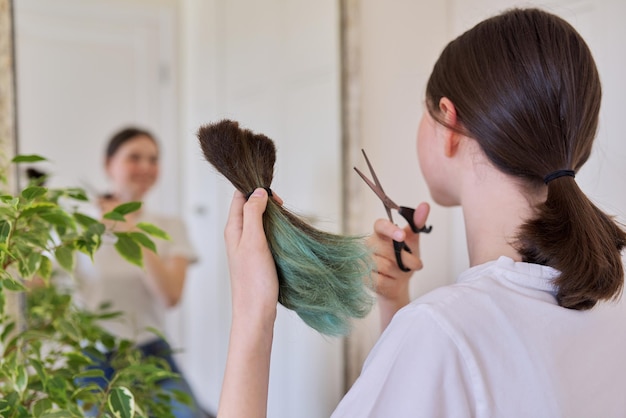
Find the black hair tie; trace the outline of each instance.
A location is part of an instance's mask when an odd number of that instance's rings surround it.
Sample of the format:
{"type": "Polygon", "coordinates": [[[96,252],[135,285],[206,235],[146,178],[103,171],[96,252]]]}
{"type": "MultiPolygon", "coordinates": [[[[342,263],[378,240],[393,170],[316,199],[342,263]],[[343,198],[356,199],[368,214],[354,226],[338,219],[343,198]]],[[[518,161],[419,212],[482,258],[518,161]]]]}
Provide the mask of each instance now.
{"type": "MultiPolygon", "coordinates": [[[[268,187],[263,187],[267,192],[269,197],[272,197],[273,195],[272,190],[268,187]]],[[[253,194],[254,190],[246,194],[246,200],[248,200],[252,194],[253,194]]]]}
{"type": "Polygon", "coordinates": [[[543,180],[546,185],[553,180],[565,176],[575,177],[575,171],[571,170],[557,170],[545,176],[543,180]]]}

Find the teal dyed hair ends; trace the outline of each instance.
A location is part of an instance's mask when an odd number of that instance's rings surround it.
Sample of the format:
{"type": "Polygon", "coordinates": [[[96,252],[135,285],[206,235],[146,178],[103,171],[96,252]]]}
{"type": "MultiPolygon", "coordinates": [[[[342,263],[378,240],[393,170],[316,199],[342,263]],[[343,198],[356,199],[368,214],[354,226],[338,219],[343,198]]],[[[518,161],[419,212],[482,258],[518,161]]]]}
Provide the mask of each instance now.
{"type": "MultiPolygon", "coordinates": [[[[293,310],[310,326],[321,333],[329,335],[344,335],[349,332],[351,318],[363,318],[371,308],[373,299],[368,291],[373,265],[371,255],[362,238],[331,234],[314,228],[270,198],[264,217],[264,226],[268,243],[277,267],[279,283],[279,302],[285,307],[293,310]]],[[[224,120],[217,123],[201,127],[198,133],[199,141],[206,159],[240,191],[246,194],[258,187],[270,187],[277,153],[274,144],[268,137],[239,128],[238,122],[224,120]]]]}

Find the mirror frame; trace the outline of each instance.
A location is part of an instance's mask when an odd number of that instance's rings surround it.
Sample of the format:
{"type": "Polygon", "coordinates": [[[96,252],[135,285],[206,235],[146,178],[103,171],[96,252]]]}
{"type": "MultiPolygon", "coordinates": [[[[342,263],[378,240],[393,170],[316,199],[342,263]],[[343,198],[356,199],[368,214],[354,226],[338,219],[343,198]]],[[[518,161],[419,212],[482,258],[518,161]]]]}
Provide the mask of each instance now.
{"type": "MultiPolygon", "coordinates": [[[[15,70],[15,53],[13,7],[12,0],[0,0],[0,152],[3,169],[15,153],[17,148],[17,118],[15,70]]],[[[14,176],[7,172],[8,178],[10,186],[14,176]]]]}

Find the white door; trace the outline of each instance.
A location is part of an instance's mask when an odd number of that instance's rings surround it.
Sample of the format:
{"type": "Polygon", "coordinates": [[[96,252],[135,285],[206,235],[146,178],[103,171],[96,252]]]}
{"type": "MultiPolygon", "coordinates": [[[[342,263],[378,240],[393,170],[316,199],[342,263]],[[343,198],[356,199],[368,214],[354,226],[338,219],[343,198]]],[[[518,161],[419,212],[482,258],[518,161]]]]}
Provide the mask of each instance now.
{"type": "MultiPolygon", "coordinates": [[[[193,134],[201,123],[215,122],[223,118],[235,119],[244,127],[265,134],[274,140],[278,149],[273,187],[291,210],[309,217],[318,227],[338,232],[341,209],[341,172],[338,2],[330,0],[317,1],[295,0],[188,0],[183,11],[185,39],[203,41],[186,46],[187,83],[184,89],[185,102],[190,111],[186,130],[193,134]]],[[[222,235],[233,187],[211,169],[201,156],[197,140],[192,138],[187,147],[186,181],[187,209],[194,241],[201,252],[202,263],[192,273],[186,295],[189,305],[186,327],[188,376],[213,408],[217,405],[226,356],[230,315],[230,291],[222,235]]],[[[343,393],[342,340],[324,337],[307,327],[291,312],[281,308],[276,325],[270,384],[268,417],[315,418],[329,416],[343,393]]]]}
{"type": "Polygon", "coordinates": [[[110,135],[127,124],[139,125],[153,131],[162,147],[162,175],[158,185],[147,201],[150,206],[169,213],[180,212],[177,138],[178,124],[176,85],[176,10],[174,1],[151,4],[139,1],[114,2],[107,0],[20,0],[14,2],[15,16],[19,153],[38,153],[51,160],[47,168],[51,173],[50,186],[82,186],[100,193],[105,192],[107,185],[103,167],[104,146],[110,135]]]}

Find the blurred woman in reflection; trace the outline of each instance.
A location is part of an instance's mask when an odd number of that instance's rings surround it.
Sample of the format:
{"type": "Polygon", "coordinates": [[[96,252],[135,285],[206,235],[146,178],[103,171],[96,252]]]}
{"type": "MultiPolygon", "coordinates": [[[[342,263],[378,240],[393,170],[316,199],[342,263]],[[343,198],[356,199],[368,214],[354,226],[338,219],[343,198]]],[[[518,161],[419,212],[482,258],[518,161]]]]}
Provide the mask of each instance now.
{"type": "MultiPolygon", "coordinates": [[[[139,222],[151,223],[167,232],[172,240],[155,240],[157,253],[143,249],[144,268],[137,267],[122,259],[112,244],[105,242],[97,252],[93,261],[79,262],[76,276],[78,280],[78,296],[88,310],[96,310],[104,303],[110,303],[112,310],[122,312],[121,317],[101,322],[102,326],[114,336],[134,341],[145,356],[158,356],[168,362],[172,372],[181,373],[172,356],[172,351],[168,343],[150,330],[164,331],[165,310],[178,304],[182,296],[187,267],[197,259],[189,240],[182,220],[149,212],[142,207],[139,211],[126,215],[126,222],[103,221],[113,227],[115,231],[133,231],[139,222]]],[[[159,148],[154,136],[145,130],[129,127],[118,132],[110,140],[106,149],[105,168],[111,184],[111,193],[98,197],[99,215],[109,212],[124,202],[142,201],[157,181],[159,173],[159,148]]],[[[159,383],[166,391],[177,390],[185,392],[191,396],[193,402],[189,406],[172,400],[173,413],[177,417],[197,417],[202,416],[188,384],[181,375],[180,379],[167,379],[159,383]]],[[[114,370],[110,363],[106,362],[101,365],[108,382],[114,374],[114,370]]],[[[102,379],[96,379],[102,387],[108,383],[102,379]]]]}

